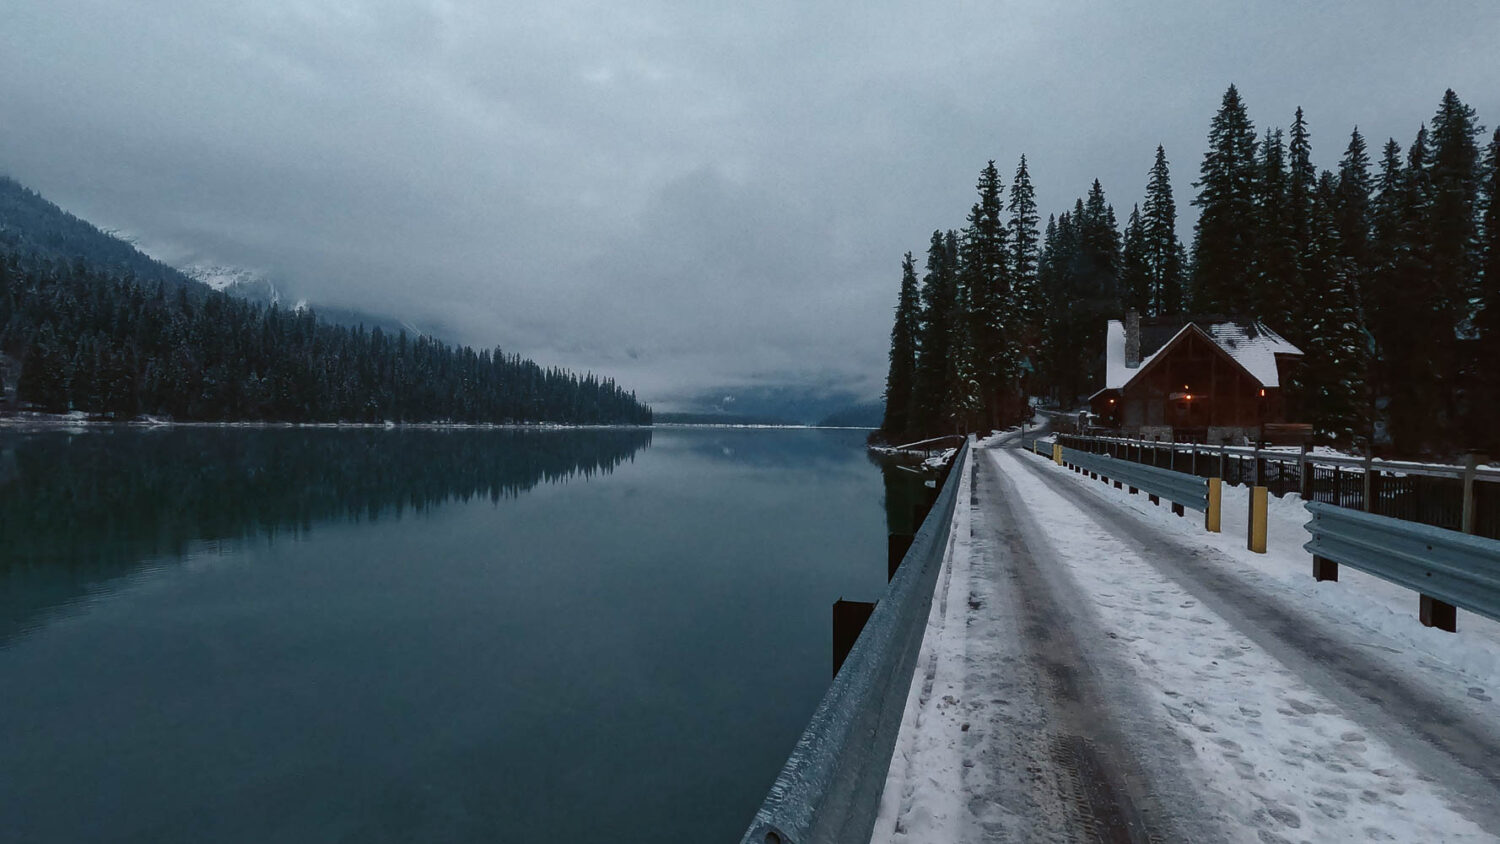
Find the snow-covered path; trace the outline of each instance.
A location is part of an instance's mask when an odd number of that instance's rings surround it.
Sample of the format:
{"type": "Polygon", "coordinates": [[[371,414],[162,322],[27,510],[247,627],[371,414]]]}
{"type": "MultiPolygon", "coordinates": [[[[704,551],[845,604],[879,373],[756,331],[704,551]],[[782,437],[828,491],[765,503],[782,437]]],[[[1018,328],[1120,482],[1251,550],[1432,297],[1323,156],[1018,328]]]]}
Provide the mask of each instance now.
{"type": "Polygon", "coordinates": [[[960,511],[876,831],[874,841],[1105,840],[1375,841],[1500,840],[1500,710],[1493,700],[1494,626],[1457,636],[1392,633],[1392,626],[1417,625],[1413,614],[1372,613],[1367,596],[1299,588],[1266,572],[1265,557],[1231,551],[1232,544],[1143,501],[1016,451],[976,449],[965,482],[970,506],[960,511]]]}

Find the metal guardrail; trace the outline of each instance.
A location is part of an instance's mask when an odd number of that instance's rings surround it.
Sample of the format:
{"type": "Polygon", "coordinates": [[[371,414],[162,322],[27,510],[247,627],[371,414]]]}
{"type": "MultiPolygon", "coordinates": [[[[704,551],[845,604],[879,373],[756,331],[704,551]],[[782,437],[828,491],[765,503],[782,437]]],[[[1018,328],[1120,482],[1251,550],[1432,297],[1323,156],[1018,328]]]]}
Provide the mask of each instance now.
{"type": "Polygon", "coordinates": [[[1153,495],[1201,512],[1207,512],[1209,505],[1208,481],[1204,478],[1128,461],[1105,454],[1093,454],[1064,446],[1062,450],[1063,461],[1112,480],[1124,483],[1153,495]]]}
{"type": "Polygon", "coordinates": [[[939,570],[948,544],[958,488],[969,449],[967,440],[957,455],[948,478],[900,566],[745,833],[741,844],[833,844],[837,842],[868,842],[872,832],[921,645],[939,570]]]}
{"type": "Polygon", "coordinates": [[[1434,464],[1282,450],[1136,440],[1111,437],[1060,434],[1058,441],[1071,448],[1206,477],[1220,477],[1224,483],[1266,487],[1275,496],[1297,493],[1306,501],[1320,501],[1399,519],[1500,539],[1500,469],[1484,465],[1477,455],[1470,455],[1463,464],[1434,464]]]}
{"type": "Polygon", "coordinates": [[[1452,610],[1455,606],[1500,621],[1500,541],[1312,501],[1304,505],[1313,518],[1305,525],[1312,538],[1302,547],[1314,555],[1314,576],[1320,580],[1337,580],[1337,564],[1344,564],[1418,592],[1422,597],[1422,623],[1453,630],[1452,610]]]}

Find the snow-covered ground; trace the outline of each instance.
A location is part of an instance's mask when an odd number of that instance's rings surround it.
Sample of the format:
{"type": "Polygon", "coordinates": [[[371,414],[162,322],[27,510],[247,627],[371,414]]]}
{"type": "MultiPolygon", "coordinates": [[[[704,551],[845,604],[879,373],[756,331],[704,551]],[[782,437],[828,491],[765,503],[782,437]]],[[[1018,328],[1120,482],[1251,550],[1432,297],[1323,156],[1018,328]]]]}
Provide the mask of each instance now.
{"type": "Polygon", "coordinates": [[[1500,837],[1500,709],[1492,699],[1500,681],[1500,625],[1462,612],[1457,635],[1419,626],[1416,594],[1343,566],[1339,583],[1313,582],[1300,501],[1272,498],[1268,554],[1245,550],[1246,490],[1227,487],[1223,534],[1206,534],[1196,513],[1184,517],[1016,450],[983,449],[963,473],[953,541],[945,562],[873,841],[883,842],[1095,839],[1105,830],[1199,840],[1288,841],[1493,841],[1500,837]]]}

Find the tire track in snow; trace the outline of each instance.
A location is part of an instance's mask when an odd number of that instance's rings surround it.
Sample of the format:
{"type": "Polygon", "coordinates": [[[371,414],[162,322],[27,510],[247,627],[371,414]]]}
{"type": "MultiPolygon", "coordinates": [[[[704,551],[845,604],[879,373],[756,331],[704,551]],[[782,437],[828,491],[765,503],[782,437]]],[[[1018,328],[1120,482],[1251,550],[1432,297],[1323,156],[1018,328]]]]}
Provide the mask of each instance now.
{"type": "MultiPolygon", "coordinates": [[[[1132,742],[1117,717],[1129,695],[1121,693],[1115,680],[1127,673],[1084,643],[1100,634],[1088,611],[1070,598],[1076,588],[1055,565],[1044,565],[1019,529],[1014,496],[1002,494],[997,469],[981,450],[976,497],[986,518],[976,521],[988,535],[976,546],[975,581],[989,580],[991,607],[971,601],[971,609],[1011,620],[1021,655],[1008,661],[1010,684],[1023,677],[1042,716],[1035,738],[1043,740],[1042,765],[1030,765],[1032,798],[1049,815],[1067,817],[1065,836],[1071,840],[1135,842],[1192,838],[1186,812],[1169,807],[1161,792],[1162,781],[1182,779],[1160,755],[1150,752],[1141,730],[1132,742]]],[[[992,770],[1016,776],[1020,762],[1006,745],[998,744],[979,754],[992,770]]],[[[970,636],[971,651],[988,637],[970,636]]],[[[976,678],[975,687],[983,687],[985,678],[976,678]]]]}
{"type": "MultiPolygon", "coordinates": [[[[1406,837],[1392,826],[1437,820],[1441,835],[1488,837],[1461,821],[1465,818],[1492,836],[1500,835],[1500,745],[1493,723],[1478,720],[1353,643],[1285,598],[1244,582],[1233,573],[1242,564],[1208,548],[1179,540],[1037,460],[1014,453],[990,453],[985,462],[1004,466],[1012,493],[1020,489],[1035,506],[1045,494],[1063,499],[1085,522],[1071,526],[1070,533],[1090,534],[1094,565],[1145,570],[1110,584],[1106,572],[1094,586],[1100,607],[1131,628],[1126,646],[1133,648],[1144,673],[1156,672],[1182,682],[1184,671],[1195,670],[1198,683],[1220,683],[1262,703],[1230,708],[1221,701],[1201,701],[1203,689],[1164,690],[1177,698],[1163,707],[1182,734],[1240,731],[1258,739],[1248,746],[1222,735],[1198,746],[1199,763],[1227,770],[1246,784],[1261,806],[1245,820],[1260,825],[1259,838],[1270,841],[1297,834],[1305,822],[1319,830],[1314,837],[1353,833],[1354,816],[1387,818],[1360,830],[1367,838],[1406,837]],[[1149,640],[1181,633],[1183,619],[1200,625],[1194,648],[1214,647],[1218,659],[1191,661],[1167,642],[1149,640]],[[1340,722],[1374,733],[1378,742],[1368,742],[1360,730],[1339,729],[1340,722]],[[1279,787],[1266,785],[1279,777],[1288,781],[1279,787]],[[1267,697],[1272,685],[1284,694],[1267,697]]],[[[1408,832],[1432,839],[1434,830],[1418,825],[1408,832]]]]}

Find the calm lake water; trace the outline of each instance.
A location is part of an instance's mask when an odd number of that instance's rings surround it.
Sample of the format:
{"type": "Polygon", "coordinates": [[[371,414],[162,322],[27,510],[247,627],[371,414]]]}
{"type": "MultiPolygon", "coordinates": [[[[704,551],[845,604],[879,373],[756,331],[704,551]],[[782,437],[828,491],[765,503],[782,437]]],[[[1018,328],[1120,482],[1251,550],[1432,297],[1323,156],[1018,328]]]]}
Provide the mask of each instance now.
{"type": "Polygon", "coordinates": [[[0,433],[0,839],[7,841],[392,841],[709,842],[738,838],[830,681],[830,606],[837,597],[874,601],[887,582],[882,474],[862,453],[863,432],[697,429],[574,431],[204,430],[0,433]]]}

